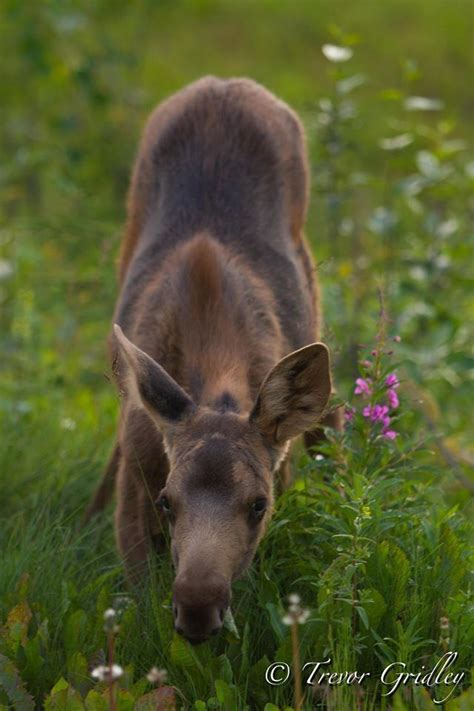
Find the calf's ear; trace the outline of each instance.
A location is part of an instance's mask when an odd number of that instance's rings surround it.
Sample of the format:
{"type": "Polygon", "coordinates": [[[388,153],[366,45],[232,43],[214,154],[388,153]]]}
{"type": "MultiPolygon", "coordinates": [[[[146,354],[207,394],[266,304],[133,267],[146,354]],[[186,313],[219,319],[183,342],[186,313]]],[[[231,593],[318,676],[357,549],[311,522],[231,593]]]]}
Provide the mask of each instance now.
{"type": "Polygon", "coordinates": [[[249,419],[257,426],[264,437],[270,444],[279,445],[313,428],[321,417],[327,404],[331,391],[330,361],[328,348],[323,343],[314,343],[293,352],[281,359],[267,375],[262,385],[249,419]]]}
{"type": "Polygon", "coordinates": [[[115,324],[114,331],[120,362],[124,364],[125,371],[123,380],[127,394],[136,404],[145,407],[160,429],[177,423],[196,410],[196,406],[188,395],[178,384],[156,361],[135,345],[125,336],[119,325],[115,324]]]}

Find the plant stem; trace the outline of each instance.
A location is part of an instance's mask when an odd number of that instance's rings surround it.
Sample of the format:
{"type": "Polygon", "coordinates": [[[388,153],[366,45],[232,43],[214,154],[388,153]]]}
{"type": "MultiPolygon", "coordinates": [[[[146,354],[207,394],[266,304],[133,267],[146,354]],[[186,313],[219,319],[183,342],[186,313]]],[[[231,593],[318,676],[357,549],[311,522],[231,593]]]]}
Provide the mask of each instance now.
{"type": "Polygon", "coordinates": [[[108,655],[109,677],[109,711],[116,711],[115,692],[115,682],[113,678],[112,672],[114,661],[114,644],[115,640],[114,636],[114,632],[112,630],[107,632],[108,642],[108,655]]]}
{"type": "Polygon", "coordinates": [[[298,637],[298,623],[296,620],[292,623],[291,628],[292,652],[293,666],[295,697],[295,710],[300,711],[303,701],[302,689],[301,670],[298,637]]]}

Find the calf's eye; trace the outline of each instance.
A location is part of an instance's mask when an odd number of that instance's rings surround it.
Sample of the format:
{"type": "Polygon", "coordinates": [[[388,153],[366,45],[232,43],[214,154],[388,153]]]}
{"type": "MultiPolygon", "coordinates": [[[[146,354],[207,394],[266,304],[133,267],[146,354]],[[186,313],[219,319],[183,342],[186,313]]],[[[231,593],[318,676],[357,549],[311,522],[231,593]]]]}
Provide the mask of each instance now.
{"type": "Polygon", "coordinates": [[[160,497],[159,501],[159,505],[163,511],[167,514],[171,512],[171,506],[168,498],[164,495],[160,497]]]}
{"type": "Polygon", "coordinates": [[[258,497],[252,504],[251,510],[254,517],[261,518],[265,512],[267,507],[267,501],[265,497],[258,497]]]}

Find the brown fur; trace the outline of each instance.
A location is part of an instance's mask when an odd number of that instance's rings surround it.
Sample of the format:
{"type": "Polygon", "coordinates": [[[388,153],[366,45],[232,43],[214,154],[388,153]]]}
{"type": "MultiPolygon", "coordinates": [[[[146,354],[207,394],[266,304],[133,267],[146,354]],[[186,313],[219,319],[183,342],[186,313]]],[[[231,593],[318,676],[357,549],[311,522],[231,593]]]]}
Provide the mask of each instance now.
{"type": "Polygon", "coordinates": [[[158,106],[148,122],[136,160],[129,193],[127,229],[120,256],[121,291],[115,314],[116,330],[110,340],[111,354],[119,389],[125,393],[117,445],[90,514],[102,506],[110,489],[111,473],[116,468],[117,509],[116,524],[118,544],[130,573],[138,576],[152,544],[160,546],[162,527],[169,524],[172,532],[172,552],[177,571],[174,592],[176,628],[195,642],[219,629],[224,611],[230,600],[230,582],[249,565],[272,510],[273,473],[279,466],[284,480],[288,479],[287,449],[292,438],[313,428],[323,414],[331,389],[328,353],[324,344],[312,343],[320,336],[315,269],[302,232],[307,209],[308,173],[303,129],[294,112],[257,83],[243,79],[224,80],[208,77],[191,85],[158,106]],[[264,499],[267,507],[258,513],[264,499]]]}

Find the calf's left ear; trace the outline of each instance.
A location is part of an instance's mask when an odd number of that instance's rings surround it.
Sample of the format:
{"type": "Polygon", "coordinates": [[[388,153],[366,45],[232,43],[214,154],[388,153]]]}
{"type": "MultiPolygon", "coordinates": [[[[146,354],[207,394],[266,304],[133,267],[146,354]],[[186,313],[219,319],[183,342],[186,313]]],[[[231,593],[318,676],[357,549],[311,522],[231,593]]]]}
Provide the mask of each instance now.
{"type": "Polygon", "coordinates": [[[145,407],[160,430],[164,430],[171,425],[176,423],[196,410],[196,406],[190,397],[170,375],[152,358],[130,341],[124,334],[119,325],[115,324],[114,331],[119,353],[125,364],[125,386],[128,393],[136,403],[145,407]]]}
{"type": "Polygon", "coordinates": [[[268,374],[263,383],[250,416],[250,420],[257,425],[264,437],[272,444],[281,445],[288,440],[312,429],[321,417],[327,404],[331,391],[330,359],[327,347],[321,343],[314,343],[291,353],[279,361],[268,374]]]}

